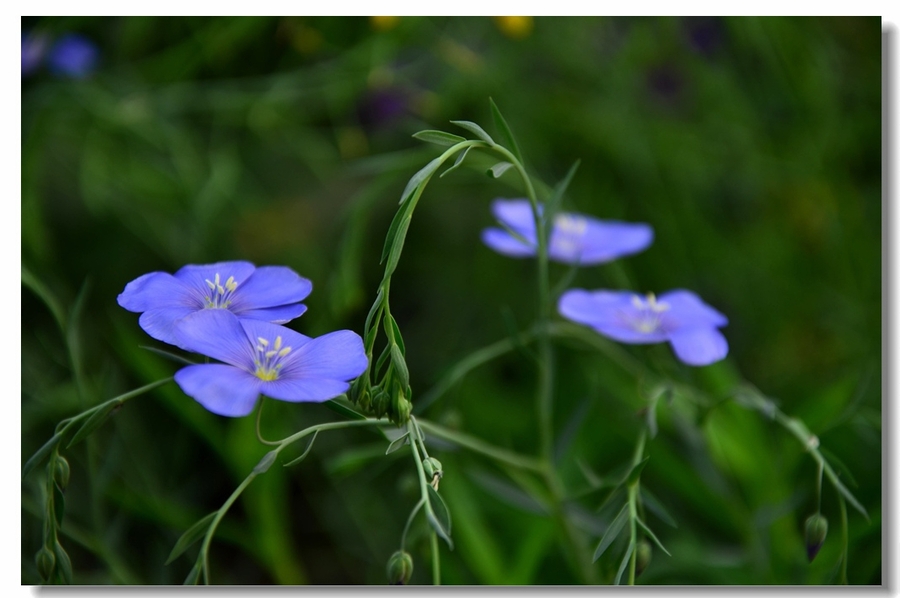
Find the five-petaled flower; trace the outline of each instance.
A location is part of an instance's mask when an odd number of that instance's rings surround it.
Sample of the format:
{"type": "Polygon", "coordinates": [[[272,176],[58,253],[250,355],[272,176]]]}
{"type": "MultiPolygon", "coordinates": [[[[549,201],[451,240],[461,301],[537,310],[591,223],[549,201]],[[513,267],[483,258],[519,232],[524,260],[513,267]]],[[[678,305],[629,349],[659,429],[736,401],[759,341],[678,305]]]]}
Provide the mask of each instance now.
{"type": "MultiPolygon", "coordinates": [[[[548,239],[548,257],[559,262],[581,265],[590,265],[603,263],[644,250],[653,242],[653,230],[648,224],[603,220],[579,214],[565,212],[556,214],[548,239]]],[[[496,252],[513,257],[528,257],[537,255],[537,237],[533,212],[530,202],[525,199],[496,199],[491,206],[494,215],[504,228],[487,228],[482,233],[482,241],[496,252]]]]}
{"type": "Polygon", "coordinates": [[[718,329],[728,323],[727,318],[716,310],[706,304],[695,294],[686,290],[673,290],[662,294],[657,298],[652,293],[644,296],[628,291],[621,291],[572,289],[562,295],[558,304],[559,313],[568,319],[591,327],[601,334],[620,342],[637,344],[654,343],[668,341],[680,360],[687,364],[695,366],[708,365],[724,358],[728,351],[727,341],[718,329]]]}
{"type": "Polygon", "coordinates": [[[175,330],[181,347],[223,362],[218,364],[198,364],[185,367],[175,374],[175,380],[184,392],[210,411],[223,416],[238,417],[251,413],[260,394],[279,400],[291,402],[322,402],[338,396],[349,389],[349,382],[365,372],[368,362],[360,335],[348,330],[336,331],[317,338],[310,338],[285,327],[263,321],[239,318],[226,309],[195,312],[179,320],[175,330]]]}
{"type": "Polygon", "coordinates": [[[301,302],[312,290],[312,283],[285,266],[256,266],[244,260],[203,265],[186,265],[172,275],[164,272],[154,272],[146,274],[129,283],[118,297],[118,303],[127,310],[142,314],[139,320],[140,326],[153,338],[182,348],[174,329],[176,321],[194,312],[210,309],[227,310],[240,317],[282,324],[300,316],[307,310],[301,302]]]}

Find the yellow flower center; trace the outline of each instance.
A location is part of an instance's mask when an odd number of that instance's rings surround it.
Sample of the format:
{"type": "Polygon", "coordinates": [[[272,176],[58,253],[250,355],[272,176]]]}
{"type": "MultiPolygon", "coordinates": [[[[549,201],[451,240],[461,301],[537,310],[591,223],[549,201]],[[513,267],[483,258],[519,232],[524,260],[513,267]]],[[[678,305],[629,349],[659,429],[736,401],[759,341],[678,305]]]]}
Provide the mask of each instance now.
{"type": "Polygon", "coordinates": [[[282,347],[282,337],[278,335],[272,343],[267,339],[258,336],[258,343],[256,347],[257,352],[257,356],[254,362],[256,369],[254,373],[258,378],[264,381],[272,381],[278,379],[279,373],[283,366],[283,358],[290,353],[292,347],[288,346],[282,347]]]}

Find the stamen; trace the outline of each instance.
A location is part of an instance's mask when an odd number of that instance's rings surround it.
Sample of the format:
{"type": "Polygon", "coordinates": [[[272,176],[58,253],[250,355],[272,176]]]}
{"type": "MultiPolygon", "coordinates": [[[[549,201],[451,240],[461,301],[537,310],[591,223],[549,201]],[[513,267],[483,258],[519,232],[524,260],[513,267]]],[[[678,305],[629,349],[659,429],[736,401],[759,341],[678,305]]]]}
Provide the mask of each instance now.
{"type": "Polygon", "coordinates": [[[205,281],[210,290],[213,291],[212,297],[205,296],[206,308],[215,309],[227,309],[232,302],[232,297],[238,286],[233,276],[229,276],[223,287],[221,283],[221,275],[216,273],[213,280],[206,279],[205,281]]]}
{"type": "Polygon", "coordinates": [[[258,337],[258,343],[256,347],[257,353],[257,357],[254,361],[256,369],[254,373],[260,380],[269,381],[277,380],[280,372],[284,364],[282,359],[290,353],[292,348],[289,346],[283,346],[283,341],[281,336],[277,336],[272,344],[274,348],[269,350],[270,341],[262,337],[258,337]]]}
{"type": "Polygon", "coordinates": [[[637,295],[632,295],[632,303],[640,312],[630,319],[630,324],[634,330],[646,334],[657,332],[662,324],[661,313],[670,309],[670,304],[663,302],[658,302],[654,293],[648,293],[645,300],[637,295]]]}

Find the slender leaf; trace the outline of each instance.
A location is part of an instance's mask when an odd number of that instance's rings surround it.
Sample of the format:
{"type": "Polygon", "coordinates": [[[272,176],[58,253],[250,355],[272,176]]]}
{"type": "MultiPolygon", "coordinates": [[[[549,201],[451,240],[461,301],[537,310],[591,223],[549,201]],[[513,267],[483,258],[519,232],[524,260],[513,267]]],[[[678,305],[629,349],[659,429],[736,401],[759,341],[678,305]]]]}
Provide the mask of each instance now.
{"type": "Polygon", "coordinates": [[[609,526],[600,541],[593,557],[593,562],[597,561],[619,534],[628,518],[628,504],[626,503],[609,526]]]}
{"type": "Polygon", "coordinates": [[[827,450],[824,446],[820,446],[818,449],[824,458],[834,466],[838,475],[845,475],[847,481],[851,487],[858,488],[858,484],[848,467],[833,453],[827,450]]]}
{"type": "Polygon", "coordinates": [[[65,313],[60,304],[46,286],[32,274],[30,270],[23,265],[21,268],[21,282],[41,299],[51,312],[61,331],[66,331],[67,325],[65,313]]]}
{"type": "Polygon", "coordinates": [[[254,468],[252,472],[254,474],[261,474],[266,472],[271,466],[277,457],[278,453],[276,450],[271,450],[263,456],[263,457],[259,462],[254,468]]]}
{"type": "Polygon", "coordinates": [[[23,479],[38,465],[46,458],[62,439],[62,433],[57,433],[52,437],[39,449],[32,456],[25,464],[23,467],[22,477],[23,479]]]}
{"type": "Polygon", "coordinates": [[[503,161],[496,164],[490,168],[487,172],[488,176],[496,179],[503,175],[506,171],[513,167],[512,163],[503,161]]]}
{"type": "Polygon", "coordinates": [[[405,345],[398,324],[391,314],[387,313],[383,323],[385,326],[387,332],[387,327],[389,326],[393,336],[393,340],[399,347],[401,354],[405,356],[406,352],[405,345]]]}
{"type": "Polygon", "coordinates": [[[71,561],[67,553],[59,542],[57,540],[54,544],[54,551],[56,558],[56,566],[63,583],[71,585],[72,583],[72,568],[71,561]]]}
{"type": "Polygon", "coordinates": [[[439,130],[423,130],[412,135],[413,138],[423,141],[443,146],[452,146],[467,140],[463,137],[439,130]]]}
{"type": "Polygon", "coordinates": [[[824,471],[826,475],[835,487],[847,500],[852,505],[869,521],[869,518],[866,509],[862,506],[848,489],[844,485],[827,462],[824,462],[824,471]]]}
{"type": "Polygon", "coordinates": [[[614,585],[619,585],[623,574],[628,564],[632,554],[635,548],[635,544],[632,540],[629,544],[619,568],[616,576],[614,581],[614,585]]]}
{"type": "Polygon", "coordinates": [[[140,348],[153,352],[173,361],[188,365],[195,365],[198,363],[187,358],[165,350],[150,346],[141,345],[140,348]]]}
{"type": "Polygon", "coordinates": [[[391,363],[401,387],[405,389],[409,384],[410,381],[408,368],[402,353],[398,345],[393,343],[390,345],[391,359],[391,363]]]}
{"type": "Polygon", "coordinates": [[[449,121],[452,123],[474,134],[481,139],[493,145],[496,145],[492,138],[478,125],[476,123],[469,121],[449,121]]]}
{"type": "Polygon", "coordinates": [[[649,456],[633,466],[631,470],[628,474],[625,480],[626,484],[630,486],[634,484],[639,480],[641,473],[643,469],[646,465],[649,460],[649,456]]]}
{"type": "Polygon", "coordinates": [[[102,425],[113,411],[120,406],[120,403],[114,402],[107,402],[99,407],[83,424],[68,443],[66,449],[70,448],[85,438],[102,425]]]}
{"type": "Polygon", "coordinates": [[[442,156],[432,160],[410,178],[401,196],[399,203],[402,205],[413,193],[419,186],[426,182],[443,163],[442,156]]]}
{"type": "Polygon", "coordinates": [[[183,553],[188,548],[205,535],[207,529],[218,512],[214,511],[193,524],[189,529],[185,531],[177,541],[164,564],[168,565],[183,553]]]}
{"type": "Polygon", "coordinates": [[[567,189],[572,179],[580,164],[580,160],[577,160],[571,167],[563,179],[556,185],[550,198],[546,203],[545,207],[547,219],[552,219],[559,207],[567,189]]]}
{"type": "MultiPolygon", "coordinates": [[[[366,419],[365,415],[356,411],[343,403],[338,401],[338,398],[324,402],[326,407],[352,420],[357,420],[366,419]]],[[[347,395],[341,395],[344,397],[347,395]]]]}
{"type": "Polygon", "coordinates": [[[442,498],[429,484],[427,488],[429,500],[429,507],[426,511],[427,517],[429,522],[438,535],[445,540],[450,548],[454,548],[450,537],[451,531],[451,521],[449,512],[442,498]]]}
{"type": "Polygon", "coordinates": [[[439,178],[443,178],[446,175],[459,167],[463,162],[468,153],[472,146],[467,146],[463,151],[458,153],[454,164],[442,172],[439,176],[439,178]]]}
{"type": "Polygon", "coordinates": [[[199,578],[201,573],[201,568],[200,563],[196,563],[192,568],[188,575],[185,579],[182,585],[198,585],[199,578]]]}
{"type": "Polygon", "coordinates": [[[492,98],[489,99],[492,116],[495,126],[500,132],[506,146],[521,163],[523,161],[521,153],[509,126],[492,98]]]}
{"type": "Polygon", "coordinates": [[[59,485],[54,482],[53,485],[53,512],[56,522],[57,527],[61,527],[63,521],[65,509],[65,495],[59,485]]]}
{"type": "Polygon", "coordinates": [[[409,433],[407,432],[401,436],[390,443],[387,449],[384,454],[387,455],[397,450],[409,443],[409,433]]]}
{"type": "Polygon", "coordinates": [[[646,507],[664,522],[674,528],[678,527],[675,520],[664,507],[660,501],[645,487],[641,486],[640,491],[641,499],[646,507]]]}
{"type": "Polygon", "coordinates": [[[310,452],[316,439],[318,434],[318,429],[313,434],[306,448],[302,454],[293,460],[285,464],[284,463],[284,467],[288,467],[296,464],[300,462],[305,459],[310,452]]]}
{"type": "Polygon", "coordinates": [[[665,548],[657,537],[647,525],[639,518],[635,519],[638,524],[656,545],[664,552],[671,557],[671,553],[665,548]]]}
{"type": "Polygon", "coordinates": [[[475,471],[470,474],[471,479],[486,491],[503,502],[526,512],[544,515],[549,512],[546,506],[540,502],[534,497],[520,489],[505,482],[488,473],[475,471]]]}
{"type": "MultiPolygon", "coordinates": [[[[382,253],[379,263],[383,263],[390,252],[395,238],[401,222],[404,220],[410,208],[410,204],[404,204],[397,212],[393,219],[386,235],[382,253]]],[[[375,305],[380,305],[380,303],[376,297],[376,304],[373,304],[372,311],[376,310],[375,305]]],[[[379,291],[379,296],[381,296],[381,291],[379,291]]]]}

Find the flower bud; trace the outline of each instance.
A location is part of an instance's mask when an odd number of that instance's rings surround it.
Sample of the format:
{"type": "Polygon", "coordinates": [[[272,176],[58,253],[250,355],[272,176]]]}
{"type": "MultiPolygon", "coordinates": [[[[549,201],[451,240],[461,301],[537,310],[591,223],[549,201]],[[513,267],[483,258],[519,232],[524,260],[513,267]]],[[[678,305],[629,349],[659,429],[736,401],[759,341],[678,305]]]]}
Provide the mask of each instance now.
{"type": "Polygon", "coordinates": [[[442,464],[435,458],[430,457],[422,461],[425,474],[432,486],[437,490],[440,479],[443,477],[443,473],[442,464]]]}
{"type": "Polygon", "coordinates": [[[37,568],[42,580],[46,581],[50,579],[54,572],[56,563],[56,559],[53,551],[44,546],[37,552],[35,557],[37,568]]]}
{"type": "Polygon", "coordinates": [[[70,478],[70,467],[67,461],[64,457],[57,455],[54,461],[53,468],[53,476],[54,480],[59,487],[63,491],[67,488],[70,478]]]}
{"type": "Polygon", "coordinates": [[[806,520],[805,527],[805,538],[808,559],[811,563],[819,551],[826,537],[828,528],[827,518],[818,513],[811,516],[806,520]]]}
{"type": "Polygon", "coordinates": [[[401,397],[398,402],[397,421],[396,423],[399,425],[403,425],[409,421],[410,413],[411,415],[412,406],[409,400],[403,397],[401,397]]]}
{"type": "Polygon", "coordinates": [[[650,544],[647,540],[642,539],[637,545],[636,550],[636,560],[635,575],[639,577],[649,564],[652,557],[652,548],[650,544]]]}
{"type": "Polygon", "coordinates": [[[393,585],[406,585],[410,580],[413,570],[413,561],[411,556],[406,551],[398,550],[390,557],[387,567],[387,575],[389,583],[393,585]]]}

